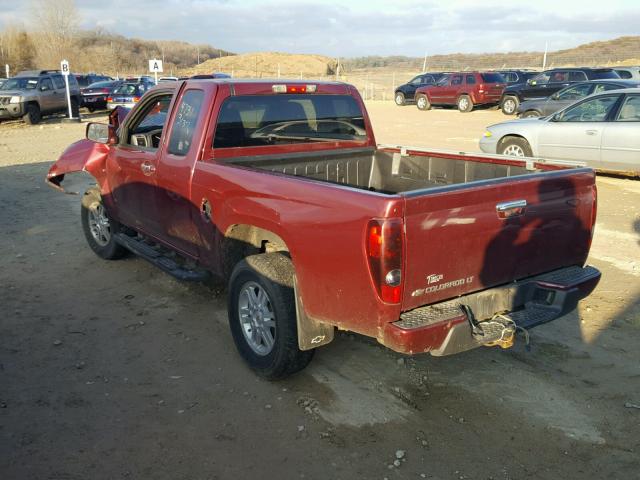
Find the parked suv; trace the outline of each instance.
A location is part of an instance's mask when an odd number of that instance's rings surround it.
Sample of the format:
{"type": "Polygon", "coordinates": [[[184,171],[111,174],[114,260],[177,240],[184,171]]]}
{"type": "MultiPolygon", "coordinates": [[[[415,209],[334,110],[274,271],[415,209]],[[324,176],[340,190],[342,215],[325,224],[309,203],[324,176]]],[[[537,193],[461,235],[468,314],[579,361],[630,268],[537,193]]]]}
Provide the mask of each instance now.
{"type": "Polygon", "coordinates": [[[414,102],[415,98],[415,93],[417,89],[423,86],[435,84],[447,74],[440,72],[427,72],[418,75],[406,83],[397,87],[394,93],[395,103],[399,106],[403,106],[410,102],[414,102]]]}
{"type": "Polygon", "coordinates": [[[548,97],[570,84],[592,80],[619,79],[620,77],[612,68],[557,68],[544,71],[529,80],[525,83],[507,86],[504,91],[500,102],[501,108],[504,114],[509,115],[515,114],[521,101],[548,97]]]}
{"type": "Polygon", "coordinates": [[[498,72],[460,72],[444,76],[436,85],[421,87],[417,89],[415,98],[418,109],[427,111],[433,105],[457,105],[459,112],[469,112],[477,105],[498,104],[506,83],[504,79],[498,72]]]}
{"type": "Polygon", "coordinates": [[[613,70],[623,79],[627,79],[640,80],[640,67],[636,66],[632,66],[628,67],[617,67],[613,70]]]}
{"type": "Polygon", "coordinates": [[[97,82],[110,81],[115,80],[111,77],[106,75],[97,74],[93,73],[87,74],[74,74],[78,83],[81,88],[85,88],[92,84],[97,82]]]}
{"type": "MultiPolygon", "coordinates": [[[[43,115],[67,111],[66,87],[64,79],[59,70],[21,71],[17,76],[9,79],[0,88],[0,120],[15,119],[21,118],[28,124],[38,124],[43,115]]],[[[78,116],[80,101],[80,89],[74,76],[69,74],[69,82],[72,112],[73,116],[78,116]]]]}

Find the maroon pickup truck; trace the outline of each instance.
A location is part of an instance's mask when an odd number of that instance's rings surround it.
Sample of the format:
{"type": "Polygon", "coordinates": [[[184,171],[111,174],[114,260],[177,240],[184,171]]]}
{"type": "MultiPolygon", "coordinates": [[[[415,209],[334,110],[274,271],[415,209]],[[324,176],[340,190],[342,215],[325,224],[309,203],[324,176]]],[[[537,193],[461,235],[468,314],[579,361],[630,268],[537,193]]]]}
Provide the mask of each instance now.
{"type": "Polygon", "coordinates": [[[597,284],[601,273],[586,264],[596,216],[596,193],[594,171],[496,156],[455,154],[399,147],[377,147],[364,105],[355,87],[342,83],[190,80],[156,86],[122,119],[113,111],[109,124],[88,124],[86,138],[71,145],[49,171],[47,181],[59,190],[65,175],[83,170],[94,177],[97,186],[88,190],[82,199],[81,222],[90,248],[103,259],[116,259],[129,250],[182,280],[220,279],[228,283],[228,315],[233,338],[242,357],[257,373],[268,378],[281,378],[306,367],[316,348],[333,340],[335,327],[368,335],[397,352],[448,355],[481,346],[510,346],[517,331],[548,322],[570,312],[597,284]]]}
{"type": "Polygon", "coordinates": [[[500,102],[503,91],[506,85],[506,80],[498,72],[460,72],[447,75],[435,84],[421,87],[416,90],[415,99],[418,110],[428,110],[433,106],[456,106],[460,112],[466,113],[472,111],[475,105],[496,105],[500,102]]]}

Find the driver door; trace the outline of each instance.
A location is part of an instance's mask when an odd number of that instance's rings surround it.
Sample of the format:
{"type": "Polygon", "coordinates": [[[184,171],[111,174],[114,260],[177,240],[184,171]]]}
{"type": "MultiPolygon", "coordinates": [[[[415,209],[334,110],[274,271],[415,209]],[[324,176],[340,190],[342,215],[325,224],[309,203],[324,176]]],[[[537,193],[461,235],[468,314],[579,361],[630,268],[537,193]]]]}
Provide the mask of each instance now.
{"type": "Polygon", "coordinates": [[[161,220],[155,206],[155,191],[157,187],[156,171],[158,166],[159,148],[172,96],[170,92],[158,92],[143,99],[138,109],[132,112],[133,116],[120,129],[120,143],[111,149],[108,161],[109,176],[112,196],[118,212],[118,219],[123,223],[145,234],[155,237],[160,233],[161,220]]]}
{"type": "Polygon", "coordinates": [[[555,115],[544,124],[540,130],[538,141],[538,155],[543,158],[581,161],[587,162],[587,166],[596,167],[600,160],[600,151],[603,131],[621,95],[601,95],[594,98],[589,98],[555,115]]]}

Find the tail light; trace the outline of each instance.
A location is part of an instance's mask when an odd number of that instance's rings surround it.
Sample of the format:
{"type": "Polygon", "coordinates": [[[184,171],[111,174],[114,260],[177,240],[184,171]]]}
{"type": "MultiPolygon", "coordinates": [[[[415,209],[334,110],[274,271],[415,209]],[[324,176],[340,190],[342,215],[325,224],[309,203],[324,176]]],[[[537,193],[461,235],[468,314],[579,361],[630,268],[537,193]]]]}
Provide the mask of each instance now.
{"type": "Polygon", "coordinates": [[[597,187],[595,182],[592,187],[592,191],[593,197],[592,203],[591,220],[590,218],[591,227],[590,231],[591,235],[589,245],[589,249],[591,246],[591,242],[593,238],[597,216],[597,187]]]}
{"type": "Polygon", "coordinates": [[[382,220],[373,220],[369,222],[367,230],[366,247],[371,276],[379,296],[385,303],[400,303],[402,295],[403,280],[402,276],[403,258],[403,220],[399,218],[382,220]]]}
{"type": "Polygon", "coordinates": [[[277,85],[272,85],[272,89],[273,93],[315,93],[317,89],[317,85],[312,84],[306,85],[295,85],[275,84],[277,85]]]}
{"type": "Polygon", "coordinates": [[[113,98],[109,96],[108,98],[107,96],[107,102],[113,102],[113,98]]]}
{"type": "Polygon", "coordinates": [[[135,95],[132,99],[133,102],[136,103],[140,100],[140,97],[136,96],[135,95]]]}
{"type": "Polygon", "coordinates": [[[485,89],[485,85],[484,84],[480,84],[479,87],[479,93],[484,93],[485,89]]]}

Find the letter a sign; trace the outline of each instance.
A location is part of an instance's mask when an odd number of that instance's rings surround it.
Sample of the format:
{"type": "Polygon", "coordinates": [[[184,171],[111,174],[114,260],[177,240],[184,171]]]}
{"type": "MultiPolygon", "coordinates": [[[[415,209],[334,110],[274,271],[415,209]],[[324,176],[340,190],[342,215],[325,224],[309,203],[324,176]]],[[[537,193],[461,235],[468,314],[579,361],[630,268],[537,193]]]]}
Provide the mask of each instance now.
{"type": "Polygon", "coordinates": [[[153,60],[149,60],[149,72],[158,73],[162,73],[163,71],[163,64],[162,60],[152,59],[153,60]]]}

